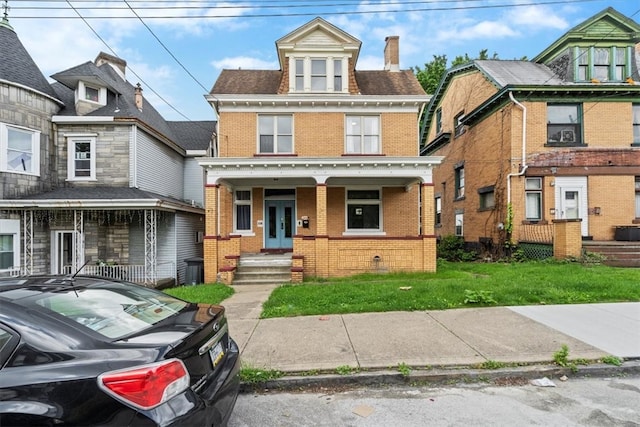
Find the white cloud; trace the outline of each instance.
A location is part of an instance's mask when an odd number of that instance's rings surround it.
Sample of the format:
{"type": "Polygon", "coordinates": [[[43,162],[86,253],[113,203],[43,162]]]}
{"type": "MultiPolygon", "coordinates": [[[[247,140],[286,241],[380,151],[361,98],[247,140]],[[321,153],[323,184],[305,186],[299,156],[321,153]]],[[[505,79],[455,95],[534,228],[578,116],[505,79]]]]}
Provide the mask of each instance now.
{"type": "Polygon", "coordinates": [[[493,39],[518,36],[519,34],[504,23],[493,21],[483,21],[468,27],[443,30],[437,33],[436,38],[442,42],[450,42],[453,40],[465,40],[488,39],[493,39]]]}
{"type": "Polygon", "coordinates": [[[279,65],[277,61],[266,61],[254,57],[242,56],[238,56],[234,57],[229,57],[214,61],[210,63],[214,68],[219,69],[264,69],[269,70],[278,69],[279,65]]]}
{"type": "Polygon", "coordinates": [[[537,5],[532,5],[530,6],[513,8],[507,13],[506,17],[508,21],[516,25],[538,28],[545,28],[564,29],[568,27],[567,21],[563,18],[554,13],[552,9],[548,7],[537,5]]]}

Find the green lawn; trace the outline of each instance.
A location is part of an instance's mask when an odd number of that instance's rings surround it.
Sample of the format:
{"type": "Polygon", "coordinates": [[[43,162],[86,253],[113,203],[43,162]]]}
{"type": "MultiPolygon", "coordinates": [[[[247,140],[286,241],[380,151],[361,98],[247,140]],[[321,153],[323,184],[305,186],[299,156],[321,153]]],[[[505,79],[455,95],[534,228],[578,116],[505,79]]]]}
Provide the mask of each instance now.
{"type": "MultiPolygon", "coordinates": [[[[540,262],[520,263],[456,263],[439,261],[437,273],[367,274],[337,279],[311,280],[295,285],[284,285],[274,290],[263,306],[262,318],[308,315],[395,311],[432,310],[467,307],[640,301],[640,269],[607,267],[599,265],[587,266],[577,263],[540,262]]],[[[165,289],[165,292],[191,302],[217,304],[222,302],[234,293],[233,287],[218,284],[206,284],[165,289]]]]}
{"type": "Polygon", "coordinates": [[[513,264],[503,263],[454,263],[439,261],[437,273],[414,273],[377,275],[367,274],[347,278],[305,282],[297,285],[285,285],[275,289],[263,307],[262,318],[308,315],[394,311],[433,310],[465,307],[552,304],[640,301],[640,269],[607,267],[599,265],[587,266],[577,263],[534,262],[513,264]]]}
{"type": "Polygon", "coordinates": [[[176,287],[163,290],[165,293],[190,302],[212,304],[220,304],[225,299],[233,295],[234,291],[232,287],[220,284],[203,284],[201,285],[176,287]]]}

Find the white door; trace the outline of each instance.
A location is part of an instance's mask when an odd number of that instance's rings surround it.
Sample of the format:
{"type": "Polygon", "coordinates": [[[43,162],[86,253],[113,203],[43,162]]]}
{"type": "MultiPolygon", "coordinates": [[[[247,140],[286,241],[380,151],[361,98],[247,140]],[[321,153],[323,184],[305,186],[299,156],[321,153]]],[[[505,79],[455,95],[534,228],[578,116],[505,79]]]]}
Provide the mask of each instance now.
{"type": "Polygon", "coordinates": [[[556,218],[561,219],[582,219],[581,228],[582,236],[588,236],[588,214],[587,191],[587,177],[557,177],[555,181],[556,195],[555,193],[556,211],[556,218]]]}

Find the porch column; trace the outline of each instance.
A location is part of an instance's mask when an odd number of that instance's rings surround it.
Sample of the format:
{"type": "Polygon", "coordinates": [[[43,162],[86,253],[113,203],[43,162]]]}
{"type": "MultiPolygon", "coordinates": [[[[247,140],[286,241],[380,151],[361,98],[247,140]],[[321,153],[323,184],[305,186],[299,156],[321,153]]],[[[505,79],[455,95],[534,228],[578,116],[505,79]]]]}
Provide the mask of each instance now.
{"type": "Polygon", "coordinates": [[[436,261],[437,257],[436,249],[435,224],[434,199],[434,187],[433,183],[423,183],[420,188],[421,194],[421,228],[423,265],[421,270],[428,272],[435,272],[437,267],[436,261]]]}
{"type": "Polygon", "coordinates": [[[434,234],[435,224],[434,199],[434,185],[431,183],[421,183],[421,234],[424,236],[430,236],[434,234]]]}
{"type": "Polygon", "coordinates": [[[319,182],[316,186],[316,219],[317,223],[316,228],[316,274],[320,277],[329,277],[329,250],[327,224],[327,186],[325,182],[319,182]]]}
{"type": "Polygon", "coordinates": [[[219,202],[218,198],[219,188],[219,184],[207,184],[205,188],[205,235],[203,244],[204,264],[204,283],[216,283],[218,272],[220,266],[218,262],[218,220],[219,202]]]}

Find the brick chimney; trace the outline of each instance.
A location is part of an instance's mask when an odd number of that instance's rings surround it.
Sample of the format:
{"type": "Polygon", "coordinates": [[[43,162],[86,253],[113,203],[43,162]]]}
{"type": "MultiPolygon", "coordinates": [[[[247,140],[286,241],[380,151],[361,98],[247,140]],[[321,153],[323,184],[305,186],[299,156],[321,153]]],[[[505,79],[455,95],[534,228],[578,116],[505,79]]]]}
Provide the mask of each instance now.
{"type": "Polygon", "coordinates": [[[399,36],[389,36],[385,38],[386,46],[385,44],[384,54],[385,70],[395,72],[399,71],[399,36]]]}
{"type": "Polygon", "coordinates": [[[143,107],[143,102],[142,89],[140,83],[137,83],[137,85],[135,88],[134,94],[135,104],[138,109],[138,110],[142,111],[143,107]]]}

